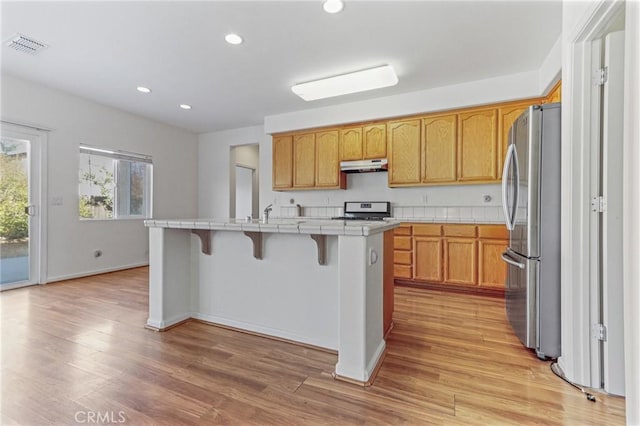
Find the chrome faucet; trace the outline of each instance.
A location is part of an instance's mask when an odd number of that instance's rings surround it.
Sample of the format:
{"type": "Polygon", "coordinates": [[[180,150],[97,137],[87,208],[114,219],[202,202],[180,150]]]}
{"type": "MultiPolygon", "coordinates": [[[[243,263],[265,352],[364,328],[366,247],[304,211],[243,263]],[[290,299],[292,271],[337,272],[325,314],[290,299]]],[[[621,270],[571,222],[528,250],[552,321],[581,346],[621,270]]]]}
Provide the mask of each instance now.
{"type": "Polygon", "coordinates": [[[262,219],[263,223],[267,223],[269,218],[269,215],[272,210],[272,204],[270,204],[264,208],[262,219]]]}

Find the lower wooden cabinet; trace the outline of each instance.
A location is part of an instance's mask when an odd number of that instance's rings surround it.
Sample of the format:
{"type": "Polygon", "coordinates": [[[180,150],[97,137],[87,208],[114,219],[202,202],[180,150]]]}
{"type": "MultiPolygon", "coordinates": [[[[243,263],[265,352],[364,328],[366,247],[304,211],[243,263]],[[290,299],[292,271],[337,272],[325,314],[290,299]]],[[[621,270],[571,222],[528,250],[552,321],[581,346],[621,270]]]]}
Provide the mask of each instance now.
{"type": "Polygon", "coordinates": [[[414,273],[413,278],[420,280],[433,281],[442,281],[443,277],[442,246],[443,246],[441,238],[437,237],[414,236],[414,248],[415,256],[414,273]]]}
{"type": "Polygon", "coordinates": [[[504,289],[504,285],[507,277],[507,269],[500,255],[505,251],[508,246],[508,233],[504,226],[492,225],[494,226],[486,226],[479,229],[478,252],[479,263],[478,280],[478,286],[485,288],[491,288],[504,289]]]}
{"type": "Polygon", "coordinates": [[[477,282],[476,280],[477,272],[477,252],[475,239],[465,238],[444,238],[444,281],[445,283],[475,286],[477,282]]]}
{"type": "Polygon", "coordinates": [[[394,230],[394,253],[393,257],[394,261],[394,277],[408,278],[412,278],[413,247],[412,236],[412,225],[402,225],[394,230]]]}
{"type": "Polygon", "coordinates": [[[508,231],[501,225],[437,224],[402,224],[394,233],[394,277],[396,282],[414,285],[482,293],[503,294],[507,268],[500,256],[508,244],[508,231]]]}

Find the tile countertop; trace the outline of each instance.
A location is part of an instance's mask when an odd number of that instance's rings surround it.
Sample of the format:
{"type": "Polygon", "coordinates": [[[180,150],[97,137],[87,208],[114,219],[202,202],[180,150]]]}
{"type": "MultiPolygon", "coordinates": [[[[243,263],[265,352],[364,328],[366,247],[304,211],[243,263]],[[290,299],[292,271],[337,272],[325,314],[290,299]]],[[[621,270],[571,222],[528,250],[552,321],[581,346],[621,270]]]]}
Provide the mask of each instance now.
{"type": "Polygon", "coordinates": [[[374,221],[347,221],[316,218],[274,218],[265,223],[255,219],[249,222],[243,219],[224,218],[226,219],[179,219],[159,220],[151,219],[143,221],[146,227],[153,227],[179,229],[193,229],[277,233],[304,234],[368,236],[393,229],[400,225],[400,221],[396,220],[374,221]]]}
{"type": "Polygon", "coordinates": [[[441,218],[430,218],[408,217],[402,218],[395,218],[393,219],[405,223],[423,223],[464,224],[483,224],[500,225],[505,223],[503,219],[493,219],[457,218],[453,219],[441,218]]]}

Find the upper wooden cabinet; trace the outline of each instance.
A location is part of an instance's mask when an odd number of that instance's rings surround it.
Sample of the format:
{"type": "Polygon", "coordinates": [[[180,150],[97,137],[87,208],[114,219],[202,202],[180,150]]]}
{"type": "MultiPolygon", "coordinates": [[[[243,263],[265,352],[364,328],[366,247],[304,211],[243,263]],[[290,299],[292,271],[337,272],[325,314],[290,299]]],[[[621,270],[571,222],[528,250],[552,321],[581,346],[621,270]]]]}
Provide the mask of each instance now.
{"type": "Polygon", "coordinates": [[[534,103],[530,101],[528,102],[510,104],[503,106],[498,109],[498,117],[499,137],[498,144],[499,152],[498,156],[499,160],[499,176],[501,179],[502,172],[502,168],[509,142],[509,130],[514,121],[531,105],[534,103]]]}
{"type": "Polygon", "coordinates": [[[374,124],[361,127],[345,127],[340,130],[340,161],[346,161],[369,159],[386,158],[387,152],[387,146],[386,124],[374,124]]]}
{"type": "Polygon", "coordinates": [[[293,156],[294,160],[293,167],[293,186],[296,188],[307,188],[315,186],[315,165],[316,161],[315,144],[315,133],[294,135],[293,140],[293,156]]]}
{"type": "Polygon", "coordinates": [[[456,182],[457,128],[457,114],[450,114],[423,118],[423,161],[424,167],[422,179],[424,183],[456,182]]]}
{"type": "Polygon", "coordinates": [[[274,189],[291,188],[293,184],[293,144],[292,146],[293,136],[279,136],[273,138],[272,151],[273,166],[272,171],[272,185],[274,189]]]}
{"type": "Polygon", "coordinates": [[[497,109],[490,108],[459,114],[458,129],[458,181],[489,181],[497,179],[497,135],[497,109]]]}
{"type": "Polygon", "coordinates": [[[341,136],[340,149],[340,160],[343,161],[362,160],[363,154],[362,127],[351,127],[347,128],[340,129],[341,136]]]}
{"type": "Polygon", "coordinates": [[[331,129],[308,130],[273,136],[273,190],[346,188],[346,176],[339,171],[339,162],[367,159],[387,158],[389,162],[388,183],[390,187],[461,184],[493,183],[500,180],[509,139],[508,132],[515,119],[530,105],[559,100],[560,87],[560,82],[547,97],[497,104],[480,108],[476,107],[374,123],[352,124],[331,129]]]}
{"type": "Polygon", "coordinates": [[[370,159],[387,158],[387,143],[386,124],[371,124],[363,127],[364,159],[370,159]]]}
{"type": "Polygon", "coordinates": [[[560,102],[561,100],[561,81],[559,81],[556,84],[551,90],[547,96],[544,100],[544,103],[549,103],[560,102]]]}
{"type": "Polygon", "coordinates": [[[284,190],[323,189],[346,189],[346,179],[344,173],[340,173],[340,152],[340,129],[329,129],[324,131],[277,135],[273,137],[273,161],[272,184],[273,190],[280,191],[284,190]]]}
{"type": "Polygon", "coordinates": [[[421,183],[421,119],[414,119],[412,120],[392,121],[387,124],[388,158],[389,163],[388,180],[389,186],[400,186],[413,185],[421,183]]]}
{"type": "Polygon", "coordinates": [[[339,130],[329,130],[327,131],[319,132],[315,134],[315,145],[316,149],[315,160],[315,187],[335,187],[339,186],[340,180],[339,143],[339,130]]]}

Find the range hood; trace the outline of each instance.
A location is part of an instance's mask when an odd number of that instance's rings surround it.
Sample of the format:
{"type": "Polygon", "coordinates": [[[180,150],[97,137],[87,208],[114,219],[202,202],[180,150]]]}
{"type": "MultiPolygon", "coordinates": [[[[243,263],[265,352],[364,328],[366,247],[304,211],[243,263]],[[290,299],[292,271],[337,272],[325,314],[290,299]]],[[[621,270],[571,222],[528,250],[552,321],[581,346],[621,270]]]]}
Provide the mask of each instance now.
{"type": "Polygon", "coordinates": [[[341,172],[350,173],[358,173],[371,172],[388,171],[388,162],[386,158],[381,159],[362,160],[352,161],[344,161],[340,162],[340,168],[341,172]]]}

